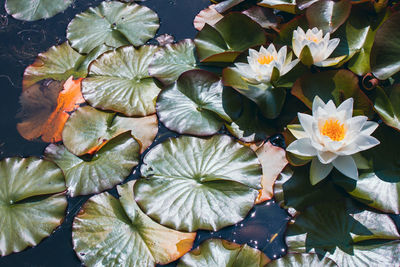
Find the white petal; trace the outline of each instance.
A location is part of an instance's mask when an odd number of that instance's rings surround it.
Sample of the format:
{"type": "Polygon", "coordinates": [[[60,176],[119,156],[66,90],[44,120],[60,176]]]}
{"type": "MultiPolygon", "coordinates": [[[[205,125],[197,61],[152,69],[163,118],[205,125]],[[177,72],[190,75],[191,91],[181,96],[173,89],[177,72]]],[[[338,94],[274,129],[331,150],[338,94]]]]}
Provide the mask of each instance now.
{"type": "Polygon", "coordinates": [[[356,164],[354,160],[351,156],[339,156],[332,162],[333,166],[337,169],[342,173],[347,176],[353,179],[357,179],[358,177],[358,170],[356,164]]]}
{"type": "Polygon", "coordinates": [[[287,125],[287,129],[291,132],[294,137],[296,137],[296,139],[306,138],[310,137],[309,136],[304,130],[300,124],[294,124],[290,125],[287,125]]]}
{"type": "Polygon", "coordinates": [[[359,149],[359,151],[361,151],[369,149],[381,143],[374,137],[367,135],[360,134],[356,139],[354,142],[355,142],[359,149]]]}
{"type": "Polygon", "coordinates": [[[299,26],[298,26],[296,31],[297,31],[298,34],[302,36],[306,35],[305,34],[304,30],[299,26]]]}
{"type": "Polygon", "coordinates": [[[360,132],[362,128],[365,124],[368,118],[365,116],[355,116],[357,117],[353,117],[347,120],[346,123],[348,127],[348,132],[351,133],[356,133],[360,132]]]}
{"type": "Polygon", "coordinates": [[[306,114],[302,113],[298,113],[298,117],[301,125],[306,133],[310,136],[312,135],[313,129],[313,124],[314,120],[313,116],[306,114]]]}
{"type": "Polygon", "coordinates": [[[336,106],[332,100],[329,100],[327,104],[325,105],[324,109],[328,114],[333,116],[335,115],[337,111],[336,106]]]}
{"type": "Polygon", "coordinates": [[[317,154],[319,161],[324,164],[328,164],[335,160],[338,156],[338,155],[329,151],[318,151],[317,154]]]}
{"type": "Polygon", "coordinates": [[[301,46],[301,41],[298,39],[293,38],[292,42],[292,46],[294,54],[298,57],[300,56],[301,51],[303,48],[302,44],[301,46]]]}
{"type": "Polygon", "coordinates": [[[378,123],[371,121],[367,121],[364,125],[361,130],[361,134],[367,135],[371,135],[376,129],[379,125],[378,123]]]}
{"type": "Polygon", "coordinates": [[[339,38],[335,38],[331,40],[330,39],[327,47],[327,48],[324,53],[325,54],[325,58],[328,58],[336,48],[339,44],[340,43],[340,39],[339,38]]]}
{"type": "Polygon", "coordinates": [[[331,171],[333,167],[333,165],[331,164],[322,164],[315,156],[312,161],[310,171],[310,181],[312,185],[315,185],[316,184],[328,176],[328,175],[331,171]]]}
{"type": "Polygon", "coordinates": [[[325,106],[325,104],[321,98],[320,98],[317,94],[314,98],[312,106],[312,112],[314,117],[317,113],[317,110],[319,107],[323,109],[325,106]]]}
{"type": "Polygon", "coordinates": [[[301,61],[298,59],[296,59],[287,64],[283,66],[282,70],[280,74],[282,76],[289,72],[292,69],[301,61]]]}
{"type": "Polygon", "coordinates": [[[360,152],[360,150],[356,143],[354,141],[346,146],[340,149],[340,151],[336,152],[338,155],[343,156],[348,155],[352,155],[356,153],[360,152]]]}
{"type": "Polygon", "coordinates": [[[317,154],[317,150],[312,146],[309,138],[301,138],[303,139],[299,139],[293,142],[287,147],[287,151],[297,155],[308,157],[316,156],[317,154]]]}
{"type": "Polygon", "coordinates": [[[345,119],[346,120],[352,117],[353,109],[354,99],[352,98],[348,98],[337,107],[337,112],[345,111],[345,119]]]}
{"type": "Polygon", "coordinates": [[[347,56],[345,55],[343,56],[341,56],[333,58],[326,59],[320,62],[314,63],[314,65],[321,67],[328,67],[333,66],[337,64],[341,61],[347,56]]]}
{"type": "Polygon", "coordinates": [[[283,46],[279,51],[277,55],[277,60],[281,66],[283,66],[286,60],[287,51],[287,47],[285,46],[283,46]]]}
{"type": "Polygon", "coordinates": [[[254,59],[257,59],[258,57],[258,52],[257,51],[253,49],[249,49],[249,56],[254,59]]]}

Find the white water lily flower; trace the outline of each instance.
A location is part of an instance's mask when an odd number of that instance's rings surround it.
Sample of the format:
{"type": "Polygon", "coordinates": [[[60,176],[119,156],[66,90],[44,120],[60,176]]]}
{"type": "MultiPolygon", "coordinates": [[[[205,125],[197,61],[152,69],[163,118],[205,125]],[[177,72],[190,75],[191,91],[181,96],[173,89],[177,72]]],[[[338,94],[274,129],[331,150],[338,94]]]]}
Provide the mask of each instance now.
{"type": "Polygon", "coordinates": [[[300,58],[301,53],[305,46],[309,47],[313,60],[313,64],[317,66],[330,66],[336,64],[346,56],[344,56],[329,59],[328,58],[339,44],[340,40],[339,38],[335,38],[330,40],[330,33],[326,33],[324,37],[322,31],[315,27],[312,29],[308,29],[306,33],[304,32],[302,28],[298,27],[293,33],[292,45],[293,49],[295,55],[300,58]]]}
{"type": "Polygon", "coordinates": [[[336,108],[335,105],[331,99],[326,105],[317,95],[314,99],[312,107],[312,116],[307,114],[298,113],[298,117],[301,124],[302,129],[300,130],[293,127],[291,131],[294,136],[298,139],[292,143],[287,147],[287,151],[303,157],[313,157],[310,172],[310,180],[313,185],[317,183],[326,177],[334,167],[347,176],[354,179],[358,179],[358,170],[355,161],[351,155],[378,145],[379,141],[375,138],[370,136],[378,126],[377,122],[367,121],[367,116],[360,116],[352,117],[353,109],[353,98],[349,98],[336,108]]]}
{"type": "Polygon", "coordinates": [[[281,76],[285,74],[291,70],[299,61],[298,59],[292,61],[292,52],[287,57],[287,48],[288,47],[284,46],[277,52],[273,44],[270,44],[268,48],[261,46],[259,53],[253,49],[249,49],[248,64],[244,63],[235,63],[236,69],[240,74],[242,78],[248,82],[256,84],[263,83],[270,83],[274,67],[278,70],[281,76]]]}

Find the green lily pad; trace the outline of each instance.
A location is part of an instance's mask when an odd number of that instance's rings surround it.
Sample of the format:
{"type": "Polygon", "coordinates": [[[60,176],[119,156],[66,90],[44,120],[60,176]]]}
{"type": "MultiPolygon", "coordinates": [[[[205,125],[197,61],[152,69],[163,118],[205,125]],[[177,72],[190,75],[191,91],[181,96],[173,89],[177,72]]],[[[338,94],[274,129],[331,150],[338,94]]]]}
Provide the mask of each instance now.
{"type": "Polygon", "coordinates": [[[329,32],[332,33],[338,29],[347,19],[349,17],[352,5],[350,1],[346,0],[332,1],[334,0],[321,0],[323,1],[318,1],[311,5],[306,11],[306,16],[309,23],[309,27],[312,28],[316,27],[321,30],[325,33],[329,32]]]}
{"type": "Polygon", "coordinates": [[[388,127],[381,125],[374,134],[377,139],[382,143],[372,149],[362,153],[364,164],[357,181],[353,180],[351,181],[347,178],[342,176],[335,177],[334,182],[342,186],[354,197],[358,200],[372,207],[387,213],[391,213],[400,214],[400,169],[398,163],[400,159],[399,154],[395,148],[400,146],[400,134],[396,131],[388,127]]]}
{"type": "Polygon", "coordinates": [[[289,248],[289,252],[296,252],[301,253],[312,252],[331,259],[340,266],[398,266],[400,263],[400,237],[395,224],[388,215],[375,213],[356,206],[349,200],[345,202],[334,202],[319,204],[309,208],[295,218],[295,223],[288,226],[286,241],[289,248]]]}
{"type": "Polygon", "coordinates": [[[207,24],[203,28],[198,34],[194,41],[196,45],[197,51],[199,58],[202,62],[232,62],[244,51],[251,47],[264,44],[266,43],[266,39],[265,34],[261,26],[245,15],[240,13],[230,13],[219,21],[213,27],[207,24]]]}
{"type": "Polygon", "coordinates": [[[16,19],[27,21],[33,21],[41,19],[46,19],[52,17],[58,13],[63,11],[67,9],[73,2],[73,0],[32,0],[28,1],[18,0],[6,0],[5,6],[6,12],[16,19]]]}
{"type": "Polygon", "coordinates": [[[76,155],[80,156],[84,154],[95,152],[113,138],[121,134],[122,133],[130,130],[132,136],[141,144],[141,153],[151,145],[158,131],[158,123],[156,115],[138,118],[126,117],[120,116],[115,113],[101,111],[89,106],[85,106],[78,109],[74,112],[64,126],[63,135],[63,142],[67,149],[76,155]]]}
{"type": "Polygon", "coordinates": [[[311,109],[313,98],[318,95],[322,100],[326,102],[330,100],[333,100],[336,106],[345,100],[351,97],[354,99],[354,114],[361,115],[371,116],[374,114],[369,100],[359,87],[358,82],[359,82],[357,76],[350,71],[342,69],[340,70],[334,70],[315,73],[308,73],[299,78],[292,87],[291,93],[301,100],[303,103],[311,109]]]}
{"type": "Polygon", "coordinates": [[[290,13],[294,14],[299,12],[296,4],[296,0],[262,0],[262,1],[257,4],[266,7],[275,9],[290,13]]]}
{"type": "Polygon", "coordinates": [[[99,150],[93,156],[89,161],[78,157],[71,153],[62,145],[56,145],[52,144],[47,147],[45,151],[45,155],[46,159],[55,162],[64,172],[69,195],[73,197],[80,195],[85,195],[94,193],[98,193],[111,188],[120,183],[129,175],[134,167],[138,165],[139,159],[139,152],[140,146],[131,135],[127,132],[112,139],[99,150]]]}
{"type": "Polygon", "coordinates": [[[157,102],[157,112],[160,120],[165,126],[171,130],[183,134],[202,135],[211,135],[216,133],[224,124],[225,120],[230,121],[229,116],[225,113],[222,102],[223,85],[218,76],[210,72],[202,70],[192,70],[184,73],[180,76],[176,83],[168,88],[163,90],[158,97],[157,102]]]}
{"type": "Polygon", "coordinates": [[[286,88],[275,88],[270,84],[263,83],[257,84],[251,84],[243,80],[240,73],[234,68],[228,68],[230,67],[224,69],[223,74],[223,81],[225,86],[230,86],[237,90],[237,91],[256,103],[260,109],[261,113],[268,119],[273,119],[277,117],[280,113],[284,104],[286,96],[286,88]]]}
{"type": "Polygon", "coordinates": [[[23,250],[29,246],[35,246],[43,239],[48,236],[62,223],[67,205],[67,201],[64,193],[65,187],[64,177],[61,170],[53,163],[33,157],[28,158],[7,158],[0,161],[0,255],[4,256],[14,252],[18,252],[23,250]]]}
{"type": "Polygon", "coordinates": [[[322,202],[331,201],[342,201],[344,194],[344,190],[334,184],[331,177],[336,174],[335,169],[326,179],[315,185],[311,185],[309,178],[309,165],[292,168],[286,167],[275,182],[274,189],[274,193],[275,199],[279,202],[281,206],[287,209],[291,208],[300,211],[304,210],[308,207],[322,202]]]}
{"type": "Polygon", "coordinates": [[[195,49],[195,45],[191,39],[186,39],[174,44],[166,44],[163,48],[156,52],[152,61],[149,67],[149,74],[159,80],[165,84],[170,84],[174,83],[183,72],[197,68],[196,64],[195,49]]]}
{"type": "Polygon", "coordinates": [[[374,107],[376,111],[382,119],[384,123],[391,127],[400,131],[400,111],[399,107],[400,95],[400,84],[397,84],[388,90],[389,96],[387,94],[382,88],[378,87],[376,89],[376,95],[374,103],[374,107]]]}
{"type": "Polygon", "coordinates": [[[262,115],[259,107],[255,103],[231,88],[225,86],[223,94],[223,104],[225,110],[232,120],[230,123],[226,122],[225,125],[229,132],[243,142],[256,142],[265,140],[271,135],[277,132],[271,120],[268,120],[262,115]]]}
{"type": "Polygon", "coordinates": [[[88,77],[82,81],[82,93],[87,102],[92,106],[100,109],[116,111],[124,114],[128,116],[147,116],[155,113],[155,100],[160,91],[159,87],[155,83],[153,79],[148,73],[148,68],[154,54],[159,48],[151,45],[146,45],[136,49],[132,46],[125,46],[112,51],[106,52],[90,64],[88,77]]]}
{"type": "Polygon", "coordinates": [[[184,233],[172,230],[156,223],[143,213],[135,202],[132,190],[135,181],[132,181],[124,185],[116,187],[121,198],[117,199],[106,192],[92,197],[85,203],[82,209],[75,218],[73,224],[73,241],[74,249],[85,266],[121,266],[132,267],[136,266],[147,267],[154,267],[156,263],[166,264],[177,259],[190,250],[195,239],[196,233],[184,233]]]}
{"type": "Polygon", "coordinates": [[[356,74],[361,76],[371,71],[370,60],[370,54],[376,32],[380,26],[389,16],[390,12],[383,12],[373,16],[368,14],[362,9],[353,8],[348,20],[338,29],[332,37],[340,38],[340,42],[338,46],[332,54],[333,56],[348,55],[344,62],[348,61],[348,68],[356,74]]]}
{"type": "Polygon", "coordinates": [[[159,20],[157,14],[147,7],[138,5],[134,3],[128,4],[122,3],[118,1],[105,1],[95,8],[90,8],[86,11],[76,16],[70,23],[67,30],[67,37],[72,47],[82,53],[89,53],[98,46],[105,45],[116,48],[125,45],[133,44],[135,46],[139,46],[144,44],[150,39],[154,37],[159,27],[159,20]]]}
{"type": "Polygon", "coordinates": [[[268,257],[264,253],[245,244],[241,245],[223,240],[219,239],[208,239],[202,243],[199,247],[182,257],[177,266],[180,267],[192,267],[215,266],[256,267],[264,267],[269,261],[268,257]]]}
{"type": "Polygon", "coordinates": [[[207,139],[185,136],[170,139],[156,146],[146,154],[141,170],[143,178],[136,183],[134,190],[138,204],[150,217],[166,226],[176,229],[187,231],[194,231],[198,229],[218,230],[226,226],[234,224],[242,220],[253,206],[258,194],[257,190],[261,188],[262,169],[256,155],[251,149],[235,142],[231,137],[217,135],[207,139]]]}
{"type": "Polygon", "coordinates": [[[380,28],[376,32],[375,38],[371,52],[371,66],[373,74],[379,79],[383,80],[388,78],[400,70],[400,33],[398,30],[398,26],[400,23],[400,13],[396,12],[387,19],[380,28]]]}
{"type": "Polygon", "coordinates": [[[99,47],[91,53],[85,56],[80,54],[71,48],[69,44],[66,42],[60,45],[51,47],[48,51],[39,54],[34,63],[25,69],[23,80],[23,90],[25,90],[36,83],[46,79],[50,79],[60,81],[66,81],[70,76],[74,76],[74,78],[79,78],[87,76],[87,68],[90,62],[103,52],[107,51],[110,47],[103,46],[99,47]]]}
{"type": "Polygon", "coordinates": [[[266,266],[271,267],[301,267],[305,266],[320,267],[334,267],[338,266],[336,263],[328,258],[319,259],[319,257],[317,254],[305,253],[289,253],[283,257],[278,259],[271,262],[266,266]]]}

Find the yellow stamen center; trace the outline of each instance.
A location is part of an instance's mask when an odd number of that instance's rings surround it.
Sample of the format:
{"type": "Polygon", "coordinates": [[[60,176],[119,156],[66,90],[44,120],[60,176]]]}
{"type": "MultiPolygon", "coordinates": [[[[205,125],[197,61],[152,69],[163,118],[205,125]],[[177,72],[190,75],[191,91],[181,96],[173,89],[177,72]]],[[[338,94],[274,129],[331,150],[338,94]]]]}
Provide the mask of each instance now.
{"type": "Polygon", "coordinates": [[[318,43],[319,41],[319,39],[315,36],[311,36],[306,39],[315,43],[318,43]]]}
{"type": "Polygon", "coordinates": [[[263,55],[259,56],[258,61],[259,63],[263,65],[266,64],[270,64],[274,59],[274,57],[270,54],[266,55],[268,56],[263,55]]]}
{"type": "Polygon", "coordinates": [[[344,125],[339,122],[339,120],[330,118],[332,119],[330,119],[326,120],[324,124],[320,130],[321,135],[328,136],[331,140],[336,141],[340,141],[344,139],[346,133],[346,129],[344,125]]]}

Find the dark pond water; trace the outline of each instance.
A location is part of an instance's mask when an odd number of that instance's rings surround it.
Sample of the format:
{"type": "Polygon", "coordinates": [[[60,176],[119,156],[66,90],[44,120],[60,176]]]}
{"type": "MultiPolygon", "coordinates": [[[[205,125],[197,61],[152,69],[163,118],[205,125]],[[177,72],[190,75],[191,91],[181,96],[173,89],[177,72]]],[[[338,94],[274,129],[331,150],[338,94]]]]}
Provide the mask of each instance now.
{"type": "MultiPolygon", "coordinates": [[[[0,4],[0,88],[1,92],[0,103],[0,158],[15,156],[41,156],[47,144],[38,142],[30,142],[22,138],[17,131],[15,115],[20,108],[18,98],[21,92],[22,75],[25,67],[32,63],[38,53],[45,51],[50,47],[64,42],[66,28],[70,20],[77,14],[85,10],[90,6],[97,6],[102,0],[76,0],[74,5],[64,12],[48,20],[35,22],[24,22],[18,21],[7,15],[4,9],[4,0],[0,4]]],[[[286,223],[289,218],[287,213],[272,200],[254,208],[245,220],[233,226],[225,228],[218,232],[198,231],[195,247],[208,238],[218,237],[239,243],[245,243],[262,250],[271,258],[278,257],[286,253],[283,241],[283,234],[286,228],[286,223]]],[[[72,248],[71,229],[73,219],[82,205],[90,196],[69,198],[68,212],[64,222],[52,235],[44,240],[37,247],[25,249],[25,251],[0,258],[0,266],[36,267],[55,266],[61,267],[65,266],[72,267],[81,265],[72,248]]],[[[142,3],[157,12],[161,21],[161,26],[157,35],[167,33],[174,36],[177,41],[186,38],[194,38],[196,31],[192,25],[193,18],[201,10],[210,4],[209,0],[148,0],[142,3]]],[[[166,138],[176,135],[161,126],[156,140],[157,144],[166,138]]],[[[140,175],[138,166],[127,180],[137,179],[140,175]]],[[[109,191],[115,195],[115,189],[109,191]]]]}

